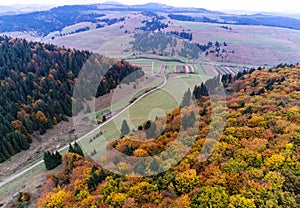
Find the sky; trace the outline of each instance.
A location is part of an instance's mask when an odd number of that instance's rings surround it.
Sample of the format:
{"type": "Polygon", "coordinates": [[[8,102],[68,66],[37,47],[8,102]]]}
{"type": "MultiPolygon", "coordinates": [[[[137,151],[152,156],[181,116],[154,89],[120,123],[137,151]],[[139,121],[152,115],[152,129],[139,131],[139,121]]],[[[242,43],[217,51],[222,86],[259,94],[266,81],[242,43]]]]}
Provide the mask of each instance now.
{"type": "MultiPolygon", "coordinates": [[[[204,8],[212,10],[239,10],[252,11],[275,12],[288,12],[299,13],[300,4],[300,0],[137,0],[117,0],[118,2],[131,5],[136,4],[142,4],[152,2],[156,2],[173,6],[190,7],[204,8]]],[[[25,4],[41,4],[52,5],[81,4],[102,3],[107,0],[50,0],[52,1],[46,0],[0,0],[0,5],[25,4]]]]}

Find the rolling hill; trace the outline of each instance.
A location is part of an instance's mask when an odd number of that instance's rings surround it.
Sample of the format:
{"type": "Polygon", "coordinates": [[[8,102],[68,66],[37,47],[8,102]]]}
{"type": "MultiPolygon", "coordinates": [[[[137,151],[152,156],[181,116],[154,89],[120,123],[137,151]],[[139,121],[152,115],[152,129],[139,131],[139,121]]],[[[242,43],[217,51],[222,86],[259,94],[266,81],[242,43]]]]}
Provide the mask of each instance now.
{"type": "Polygon", "coordinates": [[[106,2],[101,4],[61,6],[47,10],[5,15],[0,13],[0,198],[0,206],[21,207],[25,206],[50,207],[193,207],[283,207],[300,207],[300,165],[299,161],[300,128],[300,84],[300,19],[272,14],[231,14],[199,8],[179,8],[157,3],[137,5],[126,5],[115,2],[106,2]],[[67,143],[77,140],[76,147],[69,146],[70,151],[66,155],[67,143]],[[93,69],[81,77],[81,69],[93,69]]]}
{"type": "MultiPolygon", "coordinates": [[[[197,105],[197,113],[193,111],[193,101],[182,99],[185,104],[171,112],[164,118],[145,122],[138,131],[133,132],[115,141],[110,142],[106,149],[106,153],[101,159],[104,168],[89,159],[76,154],[69,153],[64,156],[64,164],[61,172],[49,177],[44,187],[44,191],[37,203],[38,207],[56,206],[69,207],[87,207],[91,206],[102,207],[213,207],[225,208],[230,207],[299,207],[300,201],[299,189],[300,185],[299,173],[300,169],[299,156],[300,132],[299,125],[300,121],[299,106],[299,65],[281,65],[275,68],[253,70],[241,72],[234,76],[224,75],[221,80],[226,89],[227,106],[224,113],[217,103],[218,114],[212,119],[212,108],[205,88],[199,86],[192,92],[195,96],[197,105]],[[226,118],[226,123],[220,141],[216,141],[216,137],[207,137],[209,129],[213,129],[213,135],[217,134],[217,124],[210,121],[220,121],[223,113],[226,118]],[[160,134],[155,134],[163,125],[165,130],[160,134]],[[184,159],[174,163],[176,159],[181,158],[184,153],[184,159]],[[191,123],[185,122],[191,120],[195,121],[191,123]],[[151,127],[146,127],[150,121],[151,127]],[[119,151],[110,151],[114,148],[119,151]],[[207,159],[200,160],[208,155],[207,159]],[[151,174],[150,178],[144,175],[151,174]],[[124,154],[121,158],[119,153],[124,154]]],[[[207,90],[211,93],[221,87],[215,83],[219,79],[213,79],[206,83],[207,90]]]]}
{"type": "Polygon", "coordinates": [[[144,53],[167,54],[181,58],[187,58],[194,62],[221,62],[252,65],[253,66],[272,66],[282,63],[294,63],[299,62],[300,49],[299,48],[300,20],[283,16],[260,14],[245,15],[229,14],[198,8],[178,8],[161,4],[125,5],[109,2],[102,4],[67,6],[56,7],[50,10],[24,14],[4,16],[0,17],[0,32],[6,35],[63,46],[103,53],[109,56],[126,59],[134,54],[144,53]],[[134,41],[135,35],[144,32],[161,32],[165,34],[175,34],[188,33],[194,38],[185,39],[184,36],[175,35],[178,43],[175,47],[167,47],[165,52],[154,50],[142,51],[136,50],[130,42],[134,41]],[[227,47],[213,47],[207,50],[201,50],[209,45],[217,42],[221,43],[226,42],[227,47]],[[188,46],[189,50],[181,49],[188,46]]]}
{"type": "Polygon", "coordinates": [[[0,120],[0,163],[8,159],[17,153],[29,149],[32,139],[39,139],[39,134],[43,134],[49,129],[63,120],[69,120],[67,118],[75,115],[85,108],[83,103],[78,103],[73,97],[73,86],[82,68],[86,64],[90,64],[97,68],[93,73],[88,74],[85,80],[94,81],[101,84],[96,95],[91,95],[88,83],[83,89],[85,91],[81,93],[80,98],[89,100],[96,96],[100,96],[110,92],[111,89],[115,88],[122,79],[131,73],[139,69],[130,65],[126,62],[108,58],[86,51],[81,51],[62,48],[53,45],[34,42],[29,42],[23,39],[13,39],[6,37],[0,37],[0,86],[1,104],[0,109],[1,113],[0,120]],[[72,111],[72,105],[77,107],[77,108],[72,111]],[[106,75],[101,71],[107,70],[106,75]]]}
{"type": "Polygon", "coordinates": [[[168,16],[172,19],[187,21],[218,23],[244,25],[259,25],[279,27],[295,29],[300,30],[300,20],[288,17],[265,15],[258,14],[252,15],[231,15],[220,12],[211,11],[201,8],[180,8],[154,3],[150,3],[142,5],[126,5],[107,2],[103,4],[86,5],[64,6],[53,8],[47,11],[42,11],[25,14],[21,14],[5,16],[0,17],[0,32],[29,31],[35,31],[44,36],[54,31],[60,30],[67,26],[82,22],[95,22],[100,17],[105,15],[103,13],[111,11],[118,12],[126,11],[149,12],[157,12],[169,14],[168,16]],[[203,15],[202,17],[196,17],[192,14],[203,15]],[[183,15],[180,13],[189,13],[192,15],[183,15]]]}

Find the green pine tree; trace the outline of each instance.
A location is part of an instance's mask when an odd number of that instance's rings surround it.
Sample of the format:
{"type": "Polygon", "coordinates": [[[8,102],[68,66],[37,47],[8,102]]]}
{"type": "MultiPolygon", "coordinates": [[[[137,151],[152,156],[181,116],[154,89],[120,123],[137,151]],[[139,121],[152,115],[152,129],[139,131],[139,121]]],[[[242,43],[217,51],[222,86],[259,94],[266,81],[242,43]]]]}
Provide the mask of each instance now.
{"type": "Polygon", "coordinates": [[[123,122],[121,128],[121,136],[123,136],[127,135],[130,131],[129,127],[126,121],[127,120],[123,120],[123,122]]]}
{"type": "Polygon", "coordinates": [[[180,108],[183,108],[190,105],[190,101],[192,97],[191,93],[190,88],[187,89],[189,90],[184,93],[182,101],[180,105],[180,108]]]}

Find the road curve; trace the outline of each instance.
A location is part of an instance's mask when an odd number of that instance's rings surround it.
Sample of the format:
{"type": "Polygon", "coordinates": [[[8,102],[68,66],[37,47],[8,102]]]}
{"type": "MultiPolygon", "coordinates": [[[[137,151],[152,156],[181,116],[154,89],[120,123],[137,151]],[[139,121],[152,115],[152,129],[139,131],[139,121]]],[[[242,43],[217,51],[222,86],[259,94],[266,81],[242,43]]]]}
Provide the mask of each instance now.
{"type": "MultiPolygon", "coordinates": [[[[162,88],[166,85],[167,81],[167,79],[165,75],[164,77],[164,82],[159,86],[144,94],[138,98],[132,103],[127,106],[121,111],[103,123],[93,130],[76,140],[77,141],[79,142],[86,137],[92,134],[98,130],[109,122],[123,113],[131,107],[140,100],[150,94],[162,88]]],[[[36,163],[25,169],[20,172],[10,176],[4,179],[0,183],[0,187],[1,187],[12,181],[28,172],[38,166],[44,162],[44,160],[41,160],[36,163]]],[[[68,148],[70,146],[68,145],[65,146],[58,150],[60,152],[68,148]]]]}

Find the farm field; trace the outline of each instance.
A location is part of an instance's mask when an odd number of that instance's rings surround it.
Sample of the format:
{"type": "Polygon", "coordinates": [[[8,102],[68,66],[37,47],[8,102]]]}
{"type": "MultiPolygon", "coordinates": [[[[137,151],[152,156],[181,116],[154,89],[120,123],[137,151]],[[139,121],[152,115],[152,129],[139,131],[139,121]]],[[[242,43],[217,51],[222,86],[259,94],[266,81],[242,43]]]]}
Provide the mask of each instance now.
{"type": "MultiPolygon", "coordinates": [[[[142,99],[112,122],[112,120],[100,129],[104,134],[103,136],[110,141],[119,137],[119,133],[121,122],[125,119],[129,121],[131,129],[136,129],[143,122],[149,119],[153,119],[157,116],[160,117],[171,111],[180,104],[183,94],[188,87],[193,88],[195,84],[200,84],[215,75],[230,72],[235,73],[242,69],[242,66],[232,64],[231,66],[213,66],[207,63],[199,64],[185,64],[194,67],[195,74],[174,73],[175,69],[186,65],[182,63],[176,62],[169,62],[147,59],[137,59],[129,61],[133,64],[141,67],[148,74],[152,73],[152,64],[153,66],[153,73],[160,75],[161,76],[150,76],[149,80],[146,84],[138,85],[138,89],[135,91],[131,91],[129,89],[133,90],[133,84],[121,84],[123,91],[129,91],[132,93],[124,97],[124,95],[121,100],[118,100],[111,106],[99,109],[96,114],[100,117],[105,113],[112,112],[117,112],[128,104],[133,97],[143,93],[143,89],[154,87],[159,85],[163,80],[162,75],[170,73],[166,86],[142,99]]],[[[96,147],[101,149],[104,141],[100,139],[96,139],[90,145],[91,135],[80,142],[84,148],[86,154],[90,154],[96,147]]],[[[19,183],[26,178],[22,176],[13,182],[6,185],[4,191],[0,192],[0,196],[7,194],[9,190],[14,191],[16,187],[13,185],[19,183]]],[[[35,173],[41,173],[45,172],[44,167],[41,165],[34,169],[35,173]]],[[[120,89],[116,89],[116,94],[121,93],[120,89]]],[[[31,186],[28,182],[25,187],[31,186]]]]}
{"type": "Polygon", "coordinates": [[[146,74],[197,74],[201,75],[214,76],[224,74],[235,74],[245,69],[249,69],[255,67],[250,65],[243,65],[231,63],[202,62],[198,64],[194,63],[183,63],[172,61],[161,61],[153,59],[131,59],[127,61],[136,66],[141,67],[146,74]]]}
{"type": "MultiPolygon", "coordinates": [[[[161,30],[162,32],[181,31],[188,31],[193,34],[193,38],[192,42],[203,44],[217,41],[221,43],[225,42],[229,45],[224,48],[227,52],[224,56],[217,56],[213,53],[206,56],[202,52],[198,61],[209,61],[223,63],[231,63],[261,66],[275,66],[281,63],[288,63],[296,61],[300,54],[300,50],[298,46],[300,42],[300,31],[291,29],[266,26],[242,25],[232,25],[228,24],[231,30],[224,29],[222,24],[180,21],[168,18],[166,13],[158,13],[166,18],[163,22],[170,22],[169,27],[161,30]]],[[[152,19],[140,13],[124,11],[122,13],[110,11],[101,12],[107,15],[100,18],[125,18],[125,20],[112,25],[101,28],[96,28],[96,23],[86,22],[68,26],[59,31],[51,33],[44,37],[40,37],[33,33],[27,32],[9,32],[4,34],[22,38],[26,37],[31,40],[44,42],[67,47],[88,50],[112,57],[119,58],[132,58],[135,51],[133,51],[130,42],[134,40],[134,34],[142,32],[138,28],[144,26],[141,20],[152,19]],[[72,34],[68,34],[85,27],[91,28],[87,31],[72,34]],[[63,36],[58,35],[61,32],[63,36]]],[[[146,54],[139,54],[140,56],[155,57],[147,52],[146,54]]],[[[190,60],[180,57],[185,63],[190,60]]],[[[197,14],[182,13],[185,15],[195,15],[197,14]]],[[[182,45],[178,43],[178,47],[182,45]]]]}
{"type": "MultiPolygon", "coordinates": [[[[231,31],[221,28],[222,24],[218,24],[195,22],[187,22],[172,20],[172,25],[163,31],[168,32],[176,30],[190,30],[193,34],[193,41],[201,44],[205,44],[216,41],[225,42],[229,45],[224,50],[234,53],[229,53],[223,57],[216,57],[214,53],[207,56],[201,54],[199,60],[217,62],[242,64],[260,66],[273,66],[282,62],[290,62],[297,59],[300,55],[300,51],[298,45],[300,41],[300,31],[283,28],[270,27],[266,26],[256,26],[230,25],[231,31]]],[[[89,31],[58,37],[53,40],[48,37],[44,41],[73,48],[85,49],[94,51],[109,56],[117,58],[132,58],[133,53],[132,48],[129,42],[134,40],[133,35],[135,28],[142,25],[138,18],[146,18],[140,14],[125,13],[128,17],[126,20],[104,28],[100,28],[96,29],[87,23],[81,25],[87,25],[91,27],[89,31]],[[120,29],[121,25],[125,27],[120,29]],[[124,33],[125,30],[130,32],[124,33]]],[[[142,54],[139,56],[155,57],[155,55],[147,54],[142,54]]],[[[67,32],[74,28],[69,27],[63,30],[67,32]]],[[[190,61],[180,57],[185,62],[190,61]]],[[[73,27],[78,29],[77,25],[73,27]]]]}

